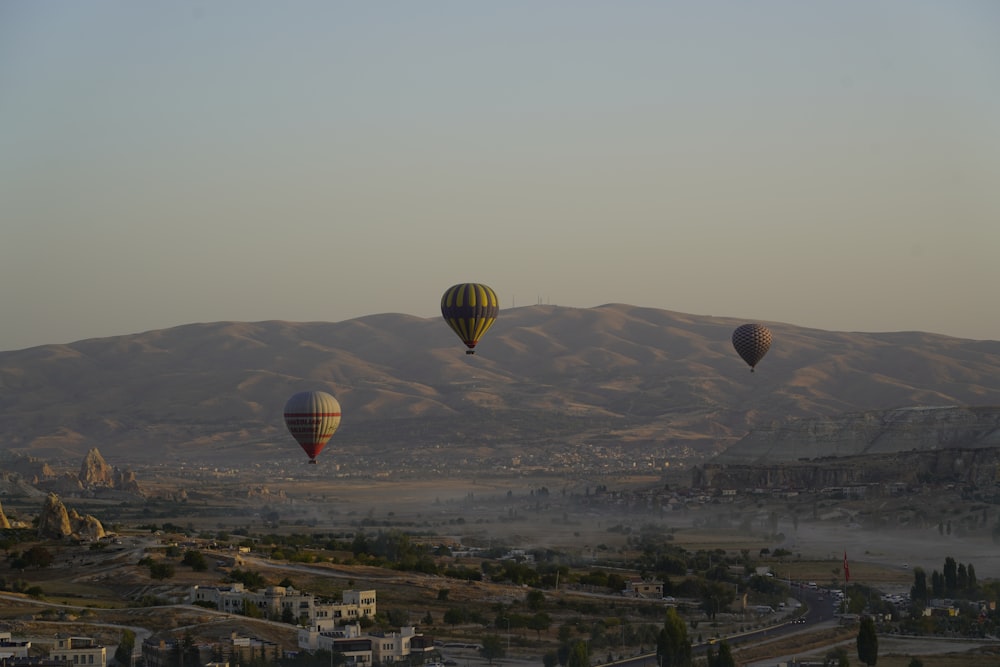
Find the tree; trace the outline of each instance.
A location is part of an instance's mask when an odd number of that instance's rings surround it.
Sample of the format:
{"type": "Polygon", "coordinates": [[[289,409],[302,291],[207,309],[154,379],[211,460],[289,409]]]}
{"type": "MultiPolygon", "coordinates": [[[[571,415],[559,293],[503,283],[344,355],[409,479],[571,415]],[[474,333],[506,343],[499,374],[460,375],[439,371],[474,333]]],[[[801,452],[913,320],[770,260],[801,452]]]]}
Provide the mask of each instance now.
{"type": "Polygon", "coordinates": [[[736,667],[735,659],[732,654],[731,649],[727,642],[723,641],[720,645],[719,652],[716,656],[709,645],[707,656],[708,667],[736,667]]]}
{"type": "Polygon", "coordinates": [[[837,647],[827,653],[823,663],[824,667],[850,667],[850,662],[847,650],[842,647],[837,647]]]}
{"type": "Polygon", "coordinates": [[[945,560],[943,571],[945,595],[953,596],[957,589],[957,563],[954,558],[949,556],[945,560]]]}
{"type": "Polygon", "coordinates": [[[589,649],[587,643],[581,639],[577,639],[569,649],[567,663],[567,667],[590,667],[590,662],[589,649]]]}
{"type": "Polygon", "coordinates": [[[243,615],[252,618],[263,618],[264,615],[261,609],[251,602],[245,599],[244,598],[242,611],[243,615]]]}
{"type": "MultiPolygon", "coordinates": [[[[702,608],[708,617],[714,619],[719,611],[724,609],[731,604],[734,598],[733,592],[731,588],[715,582],[705,582],[700,591],[701,601],[702,608]]],[[[761,581],[765,580],[764,576],[759,578],[761,581]]]]}
{"type": "MultiPolygon", "coordinates": [[[[338,651],[331,651],[324,649],[318,649],[313,655],[313,660],[309,664],[316,667],[325,667],[329,665],[337,666],[346,664],[347,660],[346,656],[342,653],[338,651]]],[[[302,652],[306,655],[309,653],[302,652]]]]}
{"type": "Polygon", "coordinates": [[[923,661],[916,657],[913,657],[908,664],[908,667],[924,667],[923,661]]]}
{"type": "Polygon", "coordinates": [[[480,651],[480,655],[487,660],[489,664],[493,664],[494,659],[503,658],[506,654],[502,640],[497,633],[483,637],[482,644],[480,651]]]}
{"type": "Polygon", "coordinates": [[[149,564],[150,576],[154,579],[161,580],[173,577],[175,573],[174,567],[172,564],[164,562],[152,562],[149,564]]]}
{"type": "Polygon", "coordinates": [[[539,612],[528,618],[527,619],[526,627],[535,631],[540,641],[540,633],[549,629],[552,622],[551,618],[546,612],[539,612]]]}
{"type": "Polygon", "coordinates": [[[47,567],[53,562],[53,556],[48,550],[41,546],[37,545],[25,551],[17,558],[12,563],[12,567],[19,569],[24,569],[28,567],[33,567],[39,569],[47,567]]]}
{"type": "Polygon", "coordinates": [[[121,665],[130,665],[132,655],[135,645],[136,634],[131,630],[124,629],[117,648],[114,654],[114,658],[117,663],[121,665]]]}
{"type": "Polygon", "coordinates": [[[458,625],[465,622],[466,616],[463,610],[459,608],[449,608],[444,613],[443,618],[443,622],[449,625],[458,625]]]}
{"type": "Polygon", "coordinates": [[[916,567],[913,572],[914,574],[914,584],[911,590],[911,600],[915,603],[926,605],[928,598],[928,593],[926,577],[926,573],[921,567],[916,567]]]}
{"type": "Polygon", "coordinates": [[[405,610],[396,608],[391,608],[385,614],[385,618],[389,626],[396,627],[410,626],[409,617],[409,612],[405,610]]]}
{"type": "Polygon", "coordinates": [[[944,578],[937,570],[933,570],[931,575],[932,591],[932,595],[936,598],[940,598],[944,596],[945,587],[944,578]]]}
{"type": "Polygon", "coordinates": [[[871,667],[877,664],[878,656],[878,640],[874,621],[871,617],[867,616],[861,620],[858,636],[856,641],[858,657],[862,662],[871,667]]]}
{"type": "Polygon", "coordinates": [[[199,572],[206,571],[208,567],[207,561],[204,555],[200,551],[194,550],[187,550],[181,563],[190,567],[195,571],[199,572]]]}
{"type": "Polygon", "coordinates": [[[265,585],[264,577],[258,572],[250,570],[242,570],[238,568],[233,568],[227,577],[227,581],[243,583],[245,587],[250,589],[259,588],[265,585]]]}
{"type": "Polygon", "coordinates": [[[530,590],[525,597],[525,601],[529,609],[536,612],[541,610],[545,602],[545,594],[539,590],[530,590]]]}
{"type": "Polygon", "coordinates": [[[657,638],[657,657],[659,664],[663,667],[691,667],[692,663],[691,643],[688,637],[685,623],[674,608],[670,606],[667,610],[664,625],[657,638]]]}

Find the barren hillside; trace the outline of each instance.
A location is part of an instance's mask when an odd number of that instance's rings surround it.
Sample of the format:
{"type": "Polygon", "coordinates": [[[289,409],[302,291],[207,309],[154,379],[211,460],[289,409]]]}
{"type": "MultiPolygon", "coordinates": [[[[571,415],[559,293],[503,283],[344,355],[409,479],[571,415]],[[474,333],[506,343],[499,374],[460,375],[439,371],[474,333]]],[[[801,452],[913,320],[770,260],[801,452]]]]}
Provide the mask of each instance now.
{"type": "Polygon", "coordinates": [[[123,465],[175,455],[208,461],[263,461],[298,449],[284,431],[281,410],[289,394],[306,389],[326,389],[339,399],[345,416],[334,441],[339,451],[394,452],[442,446],[475,458],[500,445],[526,451],[552,446],[669,447],[713,455],[757,428],[769,428],[794,418],[834,416],[840,413],[924,405],[1000,405],[1000,342],[965,340],[923,333],[855,333],[823,331],[770,322],[775,344],[752,375],[731,348],[730,332],[743,321],[615,304],[588,309],[536,306],[507,309],[471,356],[441,320],[386,313],[337,323],[260,322],[195,324],[138,334],[0,353],[0,449],[78,460],[92,446],[123,465]]]}

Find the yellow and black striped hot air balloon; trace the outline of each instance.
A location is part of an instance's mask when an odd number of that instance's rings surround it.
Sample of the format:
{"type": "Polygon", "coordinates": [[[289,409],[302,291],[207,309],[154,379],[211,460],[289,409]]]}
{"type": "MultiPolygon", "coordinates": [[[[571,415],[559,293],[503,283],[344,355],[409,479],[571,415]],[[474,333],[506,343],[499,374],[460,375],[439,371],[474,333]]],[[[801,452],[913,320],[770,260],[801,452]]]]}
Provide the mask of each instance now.
{"type": "Polygon", "coordinates": [[[499,311],[499,302],[496,294],[492,288],[480,283],[461,283],[447,289],[441,299],[441,311],[445,320],[467,347],[466,354],[474,354],[474,349],[479,340],[494,323],[499,311]]]}

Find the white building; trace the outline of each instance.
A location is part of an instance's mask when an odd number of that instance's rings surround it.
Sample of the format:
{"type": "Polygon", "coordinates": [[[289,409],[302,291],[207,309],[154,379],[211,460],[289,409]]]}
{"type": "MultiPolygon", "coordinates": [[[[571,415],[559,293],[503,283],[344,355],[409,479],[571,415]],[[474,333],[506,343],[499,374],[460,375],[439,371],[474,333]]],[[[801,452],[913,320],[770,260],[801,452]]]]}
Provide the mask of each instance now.
{"type": "Polygon", "coordinates": [[[9,658],[24,658],[28,657],[28,652],[31,647],[31,641],[14,640],[10,632],[0,632],[0,659],[9,658]]]}
{"type": "Polygon", "coordinates": [[[312,614],[309,618],[310,624],[314,625],[321,630],[332,630],[337,627],[357,622],[364,617],[374,618],[377,610],[375,590],[367,590],[361,591],[351,590],[342,592],[342,601],[338,603],[315,603],[312,614]]]}
{"type": "Polygon", "coordinates": [[[411,626],[400,628],[400,633],[379,633],[371,635],[373,660],[377,663],[385,665],[400,662],[409,662],[411,655],[429,654],[434,648],[432,640],[424,635],[417,633],[415,628],[411,626]]]}
{"type": "MultiPolygon", "coordinates": [[[[298,647],[310,651],[322,650],[341,653],[346,657],[349,664],[363,665],[380,664],[385,665],[400,662],[410,662],[410,657],[429,655],[435,650],[432,638],[416,632],[414,627],[404,627],[397,633],[386,633],[362,634],[359,624],[343,626],[335,630],[320,631],[315,627],[299,630],[298,647]]],[[[426,662],[425,658],[419,662],[426,662]]]]}
{"type": "Polygon", "coordinates": [[[86,637],[56,637],[56,646],[49,653],[49,658],[55,660],[64,660],[74,665],[93,667],[107,667],[106,647],[98,644],[94,639],[86,637]]]}
{"type": "Polygon", "coordinates": [[[255,591],[247,590],[242,583],[235,583],[229,586],[193,586],[192,591],[192,602],[212,602],[218,610],[236,614],[243,613],[244,603],[257,607],[265,617],[276,621],[289,611],[293,618],[311,626],[316,626],[319,631],[332,630],[339,626],[355,622],[365,617],[374,618],[377,610],[375,590],[343,591],[341,602],[323,602],[311,594],[302,592],[290,587],[275,586],[255,591]]]}

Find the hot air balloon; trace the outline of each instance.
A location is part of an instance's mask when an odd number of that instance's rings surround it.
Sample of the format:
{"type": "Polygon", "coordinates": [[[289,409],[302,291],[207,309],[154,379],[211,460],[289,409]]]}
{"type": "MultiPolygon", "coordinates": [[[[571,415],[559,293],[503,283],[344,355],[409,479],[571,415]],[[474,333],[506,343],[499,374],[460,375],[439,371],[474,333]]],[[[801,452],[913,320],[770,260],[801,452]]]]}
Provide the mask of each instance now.
{"type": "Polygon", "coordinates": [[[766,354],[771,344],[772,336],[768,328],[761,324],[755,323],[748,323],[737,327],[732,335],[732,344],[742,359],[750,366],[751,372],[754,372],[754,368],[766,354]]]}
{"type": "Polygon", "coordinates": [[[494,323],[499,311],[499,302],[495,291],[484,284],[474,283],[461,283],[447,289],[441,299],[441,309],[443,317],[467,347],[466,354],[474,354],[474,349],[479,340],[494,323]]]}
{"type": "Polygon", "coordinates": [[[341,408],[337,400],[330,394],[320,391],[307,391],[294,394],[286,403],[284,409],[284,418],[287,429],[310,458],[309,463],[316,464],[316,458],[340,425],[341,417],[341,408]]]}

